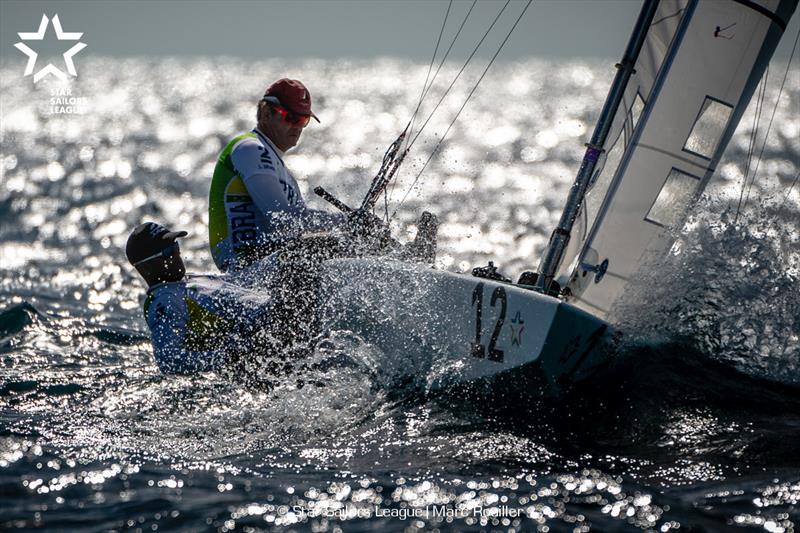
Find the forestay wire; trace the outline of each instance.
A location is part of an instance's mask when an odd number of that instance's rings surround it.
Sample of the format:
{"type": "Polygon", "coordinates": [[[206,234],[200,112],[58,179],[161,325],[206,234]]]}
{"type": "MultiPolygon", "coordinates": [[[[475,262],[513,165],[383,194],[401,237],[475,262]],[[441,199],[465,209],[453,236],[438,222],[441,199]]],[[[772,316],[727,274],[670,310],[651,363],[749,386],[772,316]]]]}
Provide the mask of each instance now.
{"type": "Polygon", "coordinates": [[[785,205],[788,200],[795,185],[797,185],[800,180],[800,171],[798,171],[789,187],[783,200],[779,206],[779,210],[785,205]]]}
{"type": "MultiPolygon", "coordinates": [[[[416,176],[411,185],[391,215],[390,220],[394,217],[417,183],[428,165],[447,136],[452,127],[484,78],[489,69],[492,65],[529,7],[534,0],[528,0],[525,6],[510,29],[462,104],[442,136],[432,150],[429,156],[416,176]]],[[[431,112],[423,125],[410,142],[409,147],[414,143],[459,77],[473,57],[484,40],[511,1],[507,0],[483,37],[468,58],[464,65],[431,112]]]]}
{"type": "MultiPolygon", "coordinates": [[[[792,181],[792,182],[787,190],[782,202],[778,207],[779,212],[788,201],[790,197],[791,193],[793,189],[800,181],[800,171],[799,169],[792,181]]],[[[798,29],[798,33],[796,37],[791,55],[787,64],[787,74],[788,72],[788,67],[791,63],[797,48],[798,42],[800,39],[800,29],[798,29]]],[[[783,84],[786,80],[786,75],[785,73],[781,89],[783,88],[783,84]]],[[[776,213],[776,221],[778,215],[776,213]]]]}

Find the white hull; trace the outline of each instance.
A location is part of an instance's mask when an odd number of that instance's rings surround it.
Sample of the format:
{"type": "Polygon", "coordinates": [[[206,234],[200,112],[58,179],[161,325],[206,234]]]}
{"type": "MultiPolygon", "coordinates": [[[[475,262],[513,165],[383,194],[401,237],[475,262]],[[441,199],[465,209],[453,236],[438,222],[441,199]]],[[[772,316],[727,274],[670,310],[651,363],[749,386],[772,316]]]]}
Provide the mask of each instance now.
{"type": "Polygon", "coordinates": [[[605,347],[611,336],[607,324],[577,308],[554,298],[512,285],[466,275],[444,272],[413,263],[368,258],[364,259],[337,259],[324,262],[321,286],[320,312],[322,332],[347,331],[375,350],[378,365],[403,366],[394,370],[411,374],[425,373],[428,386],[432,389],[488,378],[524,368],[540,371],[549,383],[559,388],[586,377],[607,359],[605,347]]]}

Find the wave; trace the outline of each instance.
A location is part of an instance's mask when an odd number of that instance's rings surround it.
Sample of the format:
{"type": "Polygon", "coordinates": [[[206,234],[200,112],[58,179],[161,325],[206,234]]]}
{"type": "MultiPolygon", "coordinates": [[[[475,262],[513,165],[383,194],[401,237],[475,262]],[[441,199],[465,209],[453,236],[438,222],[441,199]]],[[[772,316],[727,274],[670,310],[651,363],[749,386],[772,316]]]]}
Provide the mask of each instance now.
{"type": "MultiPolygon", "coordinates": [[[[61,334],[59,321],[63,320],[63,317],[53,317],[41,311],[27,301],[23,301],[0,311],[0,343],[5,343],[12,337],[20,334],[31,327],[41,325],[44,331],[56,334],[61,334]]],[[[122,328],[93,324],[89,321],[81,321],[80,326],[71,325],[70,334],[77,337],[86,336],[94,337],[105,343],[120,346],[132,346],[150,340],[148,335],[122,328]]]]}
{"type": "Polygon", "coordinates": [[[689,222],[678,235],[670,253],[659,265],[639,275],[634,288],[619,305],[620,325],[632,342],[663,342],[679,339],[710,358],[730,365],[747,375],[787,384],[800,385],[800,300],[797,289],[800,278],[800,238],[796,226],[796,213],[764,204],[739,215],[734,208],[719,209],[707,202],[701,214],[689,222]]]}
{"type": "Polygon", "coordinates": [[[6,338],[17,334],[22,331],[28,326],[34,323],[36,319],[42,316],[40,312],[32,305],[27,302],[22,302],[9,307],[0,312],[0,343],[4,342],[6,338]]]}

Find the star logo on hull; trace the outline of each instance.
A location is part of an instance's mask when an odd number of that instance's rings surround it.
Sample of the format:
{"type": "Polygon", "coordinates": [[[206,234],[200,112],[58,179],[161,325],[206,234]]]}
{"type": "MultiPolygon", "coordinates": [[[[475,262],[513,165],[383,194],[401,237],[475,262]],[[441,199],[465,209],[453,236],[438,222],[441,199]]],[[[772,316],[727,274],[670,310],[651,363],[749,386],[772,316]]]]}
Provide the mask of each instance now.
{"type": "Polygon", "coordinates": [[[76,77],[77,73],[73,61],[73,57],[87,46],[85,43],[79,42],[63,53],[64,62],[67,73],[51,63],[49,63],[34,73],[38,56],[36,52],[23,41],[43,41],[48,23],[52,22],[58,41],[79,41],[84,32],[64,32],[58,14],[54,15],[52,19],[48,19],[47,15],[43,14],[38,30],[34,32],[17,32],[22,42],[18,42],[14,46],[25,54],[28,58],[24,74],[25,77],[33,74],[33,80],[34,84],[51,74],[62,81],[66,81],[69,75],[76,77]]]}
{"type": "Polygon", "coordinates": [[[512,346],[521,346],[522,342],[522,335],[525,329],[524,324],[525,323],[521,316],[520,311],[517,311],[515,317],[511,321],[509,325],[511,332],[511,340],[512,346]]]}

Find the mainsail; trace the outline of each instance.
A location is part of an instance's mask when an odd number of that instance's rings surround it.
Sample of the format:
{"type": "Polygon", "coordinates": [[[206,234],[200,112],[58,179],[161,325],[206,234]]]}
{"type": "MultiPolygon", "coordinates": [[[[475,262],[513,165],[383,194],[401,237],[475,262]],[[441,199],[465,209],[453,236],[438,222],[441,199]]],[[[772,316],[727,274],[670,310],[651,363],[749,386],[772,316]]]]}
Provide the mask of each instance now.
{"type": "Polygon", "coordinates": [[[651,266],[672,246],[669,229],[680,228],[691,206],[705,188],[756,87],[799,0],[728,0],[722,1],[662,0],[658,5],[613,122],[570,235],[570,239],[554,277],[566,291],[568,301],[602,319],[613,318],[613,306],[640,268],[651,266]]]}

